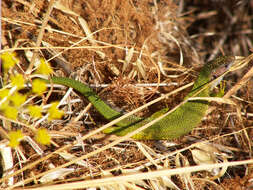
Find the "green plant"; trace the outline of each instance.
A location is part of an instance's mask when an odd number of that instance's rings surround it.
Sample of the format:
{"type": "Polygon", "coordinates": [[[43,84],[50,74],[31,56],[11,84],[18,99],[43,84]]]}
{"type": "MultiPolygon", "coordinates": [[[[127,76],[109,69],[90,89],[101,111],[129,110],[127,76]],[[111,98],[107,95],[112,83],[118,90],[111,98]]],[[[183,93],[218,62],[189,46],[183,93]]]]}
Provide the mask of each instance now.
{"type": "Polygon", "coordinates": [[[38,78],[36,78],[34,74],[38,75],[50,75],[53,71],[49,63],[44,60],[45,59],[40,59],[39,65],[35,68],[33,70],[32,74],[28,75],[22,70],[20,65],[20,61],[15,53],[6,52],[1,54],[1,58],[3,66],[3,77],[2,86],[0,89],[0,113],[1,119],[7,121],[9,127],[4,127],[8,130],[9,146],[14,148],[18,146],[20,141],[24,138],[25,134],[22,132],[26,129],[24,127],[32,131],[35,136],[36,141],[42,144],[50,144],[50,135],[48,131],[44,128],[38,129],[36,122],[43,117],[45,117],[50,121],[56,119],[60,119],[64,112],[58,109],[58,102],[51,102],[50,106],[45,106],[45,95],[47,92],[47,87],[46,82],[38,78]],[[17,124],[15,126],[18,130],[13,130],[13,124],[17,124]],[[39,99],[40,101],[33,102],[34,98],[39,99]],[[23,71],[21,74],[20,70],[23,71]]]}

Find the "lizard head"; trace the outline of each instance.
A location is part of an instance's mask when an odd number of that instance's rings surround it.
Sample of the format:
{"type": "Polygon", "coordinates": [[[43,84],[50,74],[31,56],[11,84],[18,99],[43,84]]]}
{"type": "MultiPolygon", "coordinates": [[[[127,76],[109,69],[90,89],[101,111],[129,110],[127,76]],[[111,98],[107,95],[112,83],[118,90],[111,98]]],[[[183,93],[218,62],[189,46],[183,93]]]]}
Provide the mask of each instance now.
{"type": "Polygon", "coordinates": [[[209,74],[211,75],[210,78],[211,80],[215,80],[215,79],[217,80],[213,82],[212,87],[213,88],[218,85],[223,78],[223,76],[222,76],[225,72],[229,70],[229,69],[235,62],[235,56],[221,56],[212,61],[208,63],[207,63],[209,68],[210,68],[212,72],[209,74]]]}
{"type": "Polygon", "coordinates": [[[221,56],[223,57],[219,57],[212,61],[208,63],[210,66],[210,70],[211,68],[212,72],[211,74],[213,78],[216,78],[220,76],[225,72],[232,66],[235,61],[235,56],[221,56]]]}

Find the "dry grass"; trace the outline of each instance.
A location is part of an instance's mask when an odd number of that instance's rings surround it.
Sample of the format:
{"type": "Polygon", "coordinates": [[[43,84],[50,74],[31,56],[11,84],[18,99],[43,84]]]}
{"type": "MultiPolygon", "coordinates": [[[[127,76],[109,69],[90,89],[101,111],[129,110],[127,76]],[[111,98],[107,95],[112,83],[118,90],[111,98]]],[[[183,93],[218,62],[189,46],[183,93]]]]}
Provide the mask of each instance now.
{"type": "MultiPolygon", "coordinates": [[[[107,124],[87,102],[83,101],[70,90],[66,93],[65,88],[55,86],[47,103],[56,98],[61,100],[61,107],[66,113],[62,120],[49,122],[41,120],[40,127],[49,128],[53,143],[49,146],[37,145],[25,123],[20,121],[11,121],[0,115],[1,137],[5,137],[8,129],[21,128],[27,135],[26,140],[15,150],[11,152],[6,148],[8,143],[7,139],[1,140],[2,166],[8,168],[5,161],[13,162],[13,166],[4,172],[4,177],[0,179],[2,189],[86,189],[91,188],[114,189],[229,189],[252,188],[252,171],[253,105],[252,56],[249,51],[252,47],[252,20],[253,4],[246,1],[238,1],[237,4],[224,1],[203,1],[193,4],[183,1],[177,5],[170,1],[121,1],[117,0],[93,1],[44,1],[2,0],[2,42],[3,48],[0,52],[15,50],[21,62],[17,71],[25,75],[30,75],[37,57],[44,57],[52,63],[56,75],[63,75],[76,78],[100,88],[95,88],[100,95],[116,106],[129,112],[123,116],[107,124]],[[211,59],[221,53],[246,57],[238,63],[242,63],[227,75],[227,85],[230,89],[223,99],[208,99],[213,101],[209,113],[198,127],[193,130],[191,134],[171,142],[161,141],[151,141],[139,142],[129,139],[136,131],[121,138],[104,136],[101,131],[132,114],[149,115],[164,107],[175,108],[183,103],[183,99],[196,77],[202,62],[200,58],[211,59]],[[29,60],[26,54],[32,51],[32,56],[29,60]],[[10,157],[3,158],[5,154],[10,157]]],[[[153,123],[150,123],[137,130],[142,130],[153,123]]]]}

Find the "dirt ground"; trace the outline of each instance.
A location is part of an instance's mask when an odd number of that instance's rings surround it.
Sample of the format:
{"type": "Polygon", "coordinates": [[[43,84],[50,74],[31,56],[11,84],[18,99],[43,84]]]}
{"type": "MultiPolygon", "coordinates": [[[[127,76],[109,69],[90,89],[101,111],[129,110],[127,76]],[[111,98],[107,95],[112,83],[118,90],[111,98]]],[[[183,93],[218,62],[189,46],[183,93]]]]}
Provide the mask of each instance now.
{"type": "MultiPolygon", "coordinates": [[[[249,56],[253,49],[253,1],[241,0],[228,0],[179,1],[165,0],[161,1],[151,0],[60,0],[56,1],[28,0],[2,0],[1,5],[1,53],[10,49],[15,51],[20,61],[20,66],[16,71],[24,74],[32,64],[27,52],[36,53],[36,57],[43,57],[51,63],[55,75],[75,78],[90,85],[101,97],[113,107],[127,113],[159,97],[194,81],[204,63],[220,55],[249,56]]],[[[41,156],[27,141],[22,141],[18,149],[12,151],[14,166],[13,183],[8,185],[8,178],[1,178],[2,188],[43,188],[51,189],[58,187],[62,189],[87,189],[91,187],[103,189],[233,189],[249,190],[253,188],[252,164],[243,164],[247,160],[252,160],[253,118],[253,81],[250,77],[230,98],[236,105],[212,102],[207,114],[200,125],[189,134],[173,141],[145,141],[125,140],[110,146],[110,143],[116,142],[119,138],[98,133],[88,138],[82,138],[91,132],[108,123],[93,107],[87,107],[88,103],[73,92],[64,100],[68,103],[60,107],[66,113],[61,120],[44,122],[40,123],[39,128],[47,128],[52,136],[52,143],[46,146],[38,145],[43,152],[41,156]],[[194,166],[200,166],[204,164],[231,163],[237,161],[243,163],[227,167],[223,166],[213,169],[198,170],[194,172],[163,175],[155,172],[172,169],[194,166]],[[60,173],[47,176],[54,169],[60,173]],[[83,158],[80,162],[69,162],[77,158],[83,158]],[[153,172],[154,176],[149,176],[148,172],[153,172]]],[[[137,113],[138,116],[146,117],[166,106],[171,109],[180,103],[191,89],[187,88],[137,113]]],[[[226,93],[239,82],[253,66],[252,61],[241,69],[226,75],[226,93]]],[[[1,140],[10,129],[22,129],[27,136],[33,137],[28,129],[23,129],[18,122],[10,122],[9,128],[5,128],[5,120],[1,117],[1,140]]],[[[54,100],[61,100],[66,93],[67,88],[55,88],[48,100],[48,104],[54,100]]]]}

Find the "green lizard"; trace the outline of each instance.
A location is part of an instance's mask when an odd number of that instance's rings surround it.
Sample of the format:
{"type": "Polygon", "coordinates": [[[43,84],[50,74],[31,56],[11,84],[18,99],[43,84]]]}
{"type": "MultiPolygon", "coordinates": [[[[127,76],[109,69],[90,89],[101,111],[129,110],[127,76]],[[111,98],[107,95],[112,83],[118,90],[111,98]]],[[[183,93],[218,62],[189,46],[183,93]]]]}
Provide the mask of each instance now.
{"type": "MultiPolygon", "coordinates": [[[[151,140],[174,139],[191,132],[193,128],[197,126],[201,121],[204,116],[206,111],[208,108],[208,102],[204,100],[194,100],[188,101],[179,107],[174,111],[148,128],[131,137],[134,139],[143,140],[151,140]]],[[[210,95],[209,91],[210,87],[205,85],[208,85],[215,72],[222,68],[226,70],[229,65],[233,64],[235,60],[235,56],[222,56],[204,65],[191,91],[185,98],[186,99],[193,97],[209,97],[210,95]]],[[[78,81],[71,79],[63,77],[51,77],[51,82],[55,84],[60,84],[74,89],[80,93],[90,101],[99,113],[103,115],[106,119],[110,121],[119,117],[122,115],[120,112],[116,111],[109,106],[91,89],[86,85],[78,81]]],[[[123,136],[130,132],[131,132],[151,121],[159,115],[165,113],[168,109],[163,109],[144,119],[133,115],[116,123],[116,127],[109,127],[102,132],[109,134],[115,134],[119,136],[123,136]]]]}

